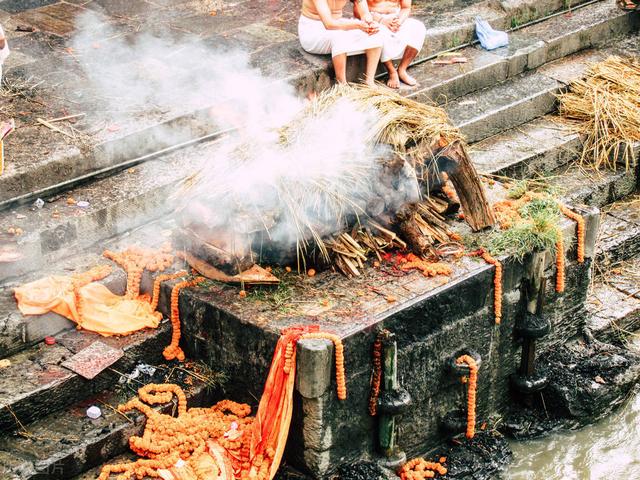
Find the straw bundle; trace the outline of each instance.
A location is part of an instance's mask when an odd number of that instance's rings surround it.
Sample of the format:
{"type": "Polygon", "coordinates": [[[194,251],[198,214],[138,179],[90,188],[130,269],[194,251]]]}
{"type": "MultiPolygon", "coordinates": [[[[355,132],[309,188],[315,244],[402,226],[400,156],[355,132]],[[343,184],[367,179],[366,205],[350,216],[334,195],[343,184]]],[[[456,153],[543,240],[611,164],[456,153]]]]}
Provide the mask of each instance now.
{"type": "Polygon", "coordinates": [[[604,61],[590,65],[585,78],[572,83],[569,92],[559,95],[560,107],[560,114],[573,131],[584,136],[584,146],[580,163],[591,165],[597,169],[606,168],[615,170],[619,162],[624,162],[626,170],[634,164],[633,143],[640,141],[640,62],[636,59],[624,59],[613,55],[604,61]]]}
{"type": "MultiPolygon", "coordinates": [[[[365,110],[372,109],[378,113],[378,120],[368,138],[362,139],[364,141],[390,145],[399,156],[410,160],[413,167],[420,171],[425,168],[425,160],[440,148],[458,141],[464,141],[460,131],[452,125],[445,111],[440,107],[417,102],[387,88],[381,85],[371,87],[359,84],[338,84],[331,89],[323,92],[314,99],[303,113],[303,117],[320,117],[340,99],[347,99],[365,110]]],[[[293,122],[280,131],[284,142],[295,128],[297,122],[293,122]]]]}

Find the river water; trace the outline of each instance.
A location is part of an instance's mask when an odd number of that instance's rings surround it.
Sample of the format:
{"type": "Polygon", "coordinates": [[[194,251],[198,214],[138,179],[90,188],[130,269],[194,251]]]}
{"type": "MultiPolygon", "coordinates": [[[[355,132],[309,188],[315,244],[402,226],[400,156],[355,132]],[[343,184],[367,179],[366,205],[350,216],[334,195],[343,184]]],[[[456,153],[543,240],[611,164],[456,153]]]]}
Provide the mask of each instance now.
{"type": "Polygon", "coordinates": [[[623,406],[608,417],[597,423],[578,430],[556,433],[541,439],[526,441],[512,441],[511,446],[514,453],[514,460],[504,477],[511,480],[539,479],[560,480],[570,479],[585,480],[640,480],[640,392],[637,388],[635,392],[623,406]]]}

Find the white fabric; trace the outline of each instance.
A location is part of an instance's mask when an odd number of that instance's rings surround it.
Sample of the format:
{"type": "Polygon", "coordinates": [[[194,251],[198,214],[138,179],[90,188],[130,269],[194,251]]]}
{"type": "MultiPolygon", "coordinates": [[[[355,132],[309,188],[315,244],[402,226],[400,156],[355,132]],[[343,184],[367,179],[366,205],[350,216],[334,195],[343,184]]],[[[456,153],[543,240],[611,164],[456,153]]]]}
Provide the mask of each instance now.
{"type": "Polygon", "coordinates": [[[299,20],[298,31],[300,42],[303,49],[309,53],[318,54],[327,54],[331,53],[332,57],[346,53],[348,56],[361,54],[369,49],[382,47],[383,39],[380,32],[373,35],[369,35],[361,30],[328,30],[320,20],[315,20],[301,15],[299,20]]]}
{"type": "Polygon", "coordinates": [[[381,23],[380,30],[384,37],[381,58],[382,63],[391,60],[396,60],[402,58],[407,47],[408,46],[420,51],[424,43],[426,35],[426,26],[420,21],[413,18],[407,18],[401,25],[397,32],[393,32],[381,23]]]}
{"type": "Polygon", "coordinates": [[[0,83],[2,80],[2,66],[4,62],[8,56],[10,52],[9,53],[8,41],[5,36],[1,24],[0,26],[0,38],[5,38],[5,43],[4,48],[0,50],[0,83]]]}

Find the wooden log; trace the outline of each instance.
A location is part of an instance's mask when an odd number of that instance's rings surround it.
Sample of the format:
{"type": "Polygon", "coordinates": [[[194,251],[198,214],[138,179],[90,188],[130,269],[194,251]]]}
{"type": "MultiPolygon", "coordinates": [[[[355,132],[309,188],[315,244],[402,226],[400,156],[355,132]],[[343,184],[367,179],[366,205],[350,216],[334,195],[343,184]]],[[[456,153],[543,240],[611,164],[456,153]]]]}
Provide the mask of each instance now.
{"type": "Polygon", "coordinates": [[[474,231],[478,231],[494,225],[496,221],[492,207],[488,203],[481,181],[463,145],[459,141],[454,143],[442,149],[438,154],[438,167],[447,173],[457,193],[467,222],[474,231]]]}
{"type": "Polygon", "coordinates": [[[249,269],[254,263],[252,255],[238,252],[230,252],[219,248],[203,238],[193,230],[189,228],[176,228],[174,231],[174,245],[222,271],[227,274],[234,275],[238,274],[245,270],[249,269]]]}
{"type": "Polygon", "coordinates": [[[396,215],[398,228],[402,236],[406,241],[408,246],[415,255],[422,256],[428,256],[432,251],[433,239],[423,234],[415,220],[416,208],[415,204],[406,204],[396,215]]]}

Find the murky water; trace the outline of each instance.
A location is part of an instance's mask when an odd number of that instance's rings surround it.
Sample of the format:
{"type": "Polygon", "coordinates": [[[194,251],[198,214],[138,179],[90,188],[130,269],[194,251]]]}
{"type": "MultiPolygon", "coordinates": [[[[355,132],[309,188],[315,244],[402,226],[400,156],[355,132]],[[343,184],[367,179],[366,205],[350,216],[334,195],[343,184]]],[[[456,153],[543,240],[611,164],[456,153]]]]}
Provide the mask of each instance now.
{"type": "Polygon", "coordinates": [[[631,480],[640,479],[640,390],[637,390],[627,403],[613,414],[598,423],[579,430],[559,433],[537,440],[522,442],[512,442],[511,446],[514,452],[514,461],[504,477],[513,480],[545,479],[558,480],[572,479],[583,480],[631,480]]]}

